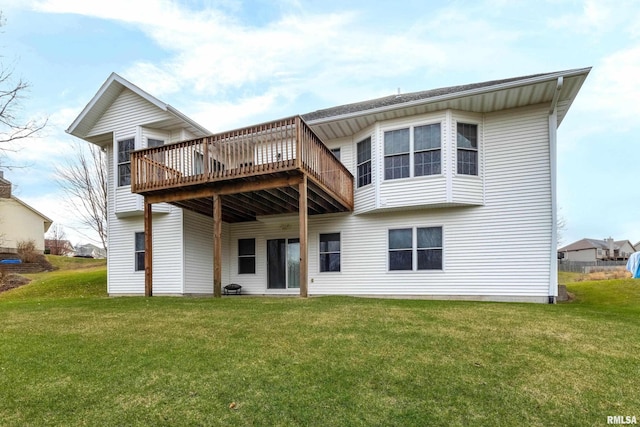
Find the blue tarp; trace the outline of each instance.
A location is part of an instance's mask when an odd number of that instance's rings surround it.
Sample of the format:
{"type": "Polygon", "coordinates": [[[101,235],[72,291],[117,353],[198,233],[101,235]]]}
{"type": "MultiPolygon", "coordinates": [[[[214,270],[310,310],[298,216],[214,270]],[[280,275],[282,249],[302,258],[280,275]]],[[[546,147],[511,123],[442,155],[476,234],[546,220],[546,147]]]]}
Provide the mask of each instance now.
{"type": "Polygon", "coordinates": [[[632,273],[634,279],[635,278],[640,278],[640,252],[636,252],[636,253],[631,254],[627,263],[626,268],[626,269],[632,273]]]}
{"type": "Polygon", "coordinates": [[[21,260],[19,259],[3,259],[5,260],[0,260],[0,264],[20,264],[21,262],[21,260]]]}

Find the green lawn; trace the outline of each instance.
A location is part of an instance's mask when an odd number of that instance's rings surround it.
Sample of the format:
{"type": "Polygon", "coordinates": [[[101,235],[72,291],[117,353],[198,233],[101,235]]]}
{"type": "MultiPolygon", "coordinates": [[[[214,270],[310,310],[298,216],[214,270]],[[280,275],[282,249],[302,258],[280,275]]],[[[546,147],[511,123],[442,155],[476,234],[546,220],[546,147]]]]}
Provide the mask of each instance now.
{"type": "Polygon", "coordinates": [[[256,425],[387,426],[494,425],[561,426],[606,425],[608,415],[640,415],[640,280],[572,283],[567,286],[577,296],[574,303],[551,305],[367,299],[341,297],[299,298],[108,298],[104,296],[104,266],[75,270],[61,270],[21,288],[0,295],[0,425],[72,425],[256,425]]]}

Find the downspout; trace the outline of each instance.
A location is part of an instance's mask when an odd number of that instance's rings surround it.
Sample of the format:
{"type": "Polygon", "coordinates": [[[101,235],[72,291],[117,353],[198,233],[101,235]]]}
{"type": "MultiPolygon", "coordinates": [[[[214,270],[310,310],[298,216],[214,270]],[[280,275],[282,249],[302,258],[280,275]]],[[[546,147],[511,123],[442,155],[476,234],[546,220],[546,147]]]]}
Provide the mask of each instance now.
{"type": "Polygon", "coordinates": [[[558,288],[557,243],[557,191],[556,187],[557,177],[557,129],[558,125],[557,114],[557,105],[563,84],[563,76],[558,77],[555,92],[550,106],[548,123],[549,127],[550,173],[551,207],[552,207],[552,227],[550,251],[550,270],[549,293],[549,303],[552,304],[556,302],[556,298],[558,294],[558,288]]]}

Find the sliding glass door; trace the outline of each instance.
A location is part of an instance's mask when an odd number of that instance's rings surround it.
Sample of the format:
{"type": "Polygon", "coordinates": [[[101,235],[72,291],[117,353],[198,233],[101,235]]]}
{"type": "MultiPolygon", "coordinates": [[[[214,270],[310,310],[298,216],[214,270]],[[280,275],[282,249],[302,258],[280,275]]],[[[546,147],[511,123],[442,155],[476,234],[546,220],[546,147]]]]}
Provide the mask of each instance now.
{"type": "Polygon", "coordinates": [[[275,239],[267,240],[268,285],[268,289],[290,289],[299,288],[300,262],[300,245],[298,237],[289,239],[275,239]]]}

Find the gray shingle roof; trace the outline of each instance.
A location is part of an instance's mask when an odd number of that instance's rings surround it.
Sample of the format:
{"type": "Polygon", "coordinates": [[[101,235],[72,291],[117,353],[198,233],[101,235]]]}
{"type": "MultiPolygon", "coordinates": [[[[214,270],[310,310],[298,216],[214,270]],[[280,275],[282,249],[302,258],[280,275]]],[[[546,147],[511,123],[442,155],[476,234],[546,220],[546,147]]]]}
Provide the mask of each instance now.
{"type": "MultiPolygon", "coordinates": [[[[558,252],[574,251],[588,249],[609,249],[608,243],[603,240],[585,238],[559,249],[558,252]]],[[[623,240],[619,241],[614,241],[614,249],[620,249],[624,244],[628,240],[623,240]]]]}
{"type": "Polygon", "coordinates": [[[434,89],[423,91],[388,96],[371,100],[343,105],[319,110],[301,115],[305,121],[311,121],[363,111],[419,100],[457,93],[485,87],[491,86],[548,75],[557,74],[555,73],[542,73],[499,80],[495,80],[478,83],[447,87],[434,89]]]}

